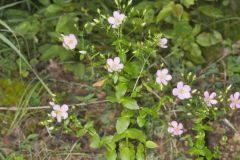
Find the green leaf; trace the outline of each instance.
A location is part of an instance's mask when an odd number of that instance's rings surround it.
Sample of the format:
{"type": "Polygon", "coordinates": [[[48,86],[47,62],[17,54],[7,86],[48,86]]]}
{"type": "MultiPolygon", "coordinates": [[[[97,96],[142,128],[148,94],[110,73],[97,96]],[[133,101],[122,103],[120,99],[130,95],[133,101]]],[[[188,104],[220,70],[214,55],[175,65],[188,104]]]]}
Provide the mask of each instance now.
{"type": "Polygon", "coordinates": [[[58,57],[62,60],[60,61],[62,61],[66,60],[72,57],[72,55],[69,51],[65,49],[61,46],[57,45],[52,45],[46,44],[42,46],[39,49],[40,53],[42,53],[41,58],[41,59],[46,61],[47,60],[58,57]]]}
{"type": "Polygon", "coordinates": [[[124,67],[124,69],[131,77],[132,78],[137,78],[139,75],[142,65],[143,64],[139,61],[133,61],[129,63],[124,67]]]}
{"type": "Polygon", "coordinates": [[[143,144],[139,143],[137,147],[137,151],[136,156],[137,160],[144,160],[145,159],[144,152],[144,148],[143,144]]]}
{"type": "Polygon", "coordinates": [[[198,35],[196,40],[198,44],[199,44],[204,47],[208,47],[209,46],[214,45],[222,41],[222,35],[218,32],[216,31],[212,31],[214,32],[208,33],[204,32],[198,35]]]}
{"type": "Polygon", "coordinates": [[[50,0],[39,0],[40,3],[46,6],[50,4],[50,0]]]}
{"type": "Polygon", "coordinates": [[[193,62],[197,64],[202,64],[206,62],[206,61],[202,55],[202,52],[199,46],[197,46],[199,45],[195,43],[191,43],[187,48],[188,51],[190,52],[189,59],[193,62]]]}
{"type": "Polygon", "coordinates": [[[116,150],[115,149],[113,150],[107,150],[106,155],[106,159],[109,160],[116,160],[117,156],[116,150]]]}
{"type": "Polygon", "coordinates": [[[149,148],[155,148],[159,146],[155,143],[156,142],[151,141],[147,141],[146,143],[146,147],[149,148]]]}
{"type": "Polygon", "coordinates": [[[18,24],[15,28],[16,31],[22,34],[24,34],[30,36],[35,36],[40,30],[40,22],[34,18],[32,16],[30,20],[26,20],[18,24]]]}
{"type": "Polygon", "coordinates": [[[143,143],[145,143],[146,139],[146,137],[144,133],[140,130],[135,128],[131,128],[129,129],[125,132],[127,137],[128,137],[132,139],[136,139],[143,143]]]}
{"type": "Polygon", "coordinates": [[[135,152],[133,144],[129,142],[128,143],[124,142],[121,142],[120,145],[120,156],[121,160],[135,160],[135,152]]]}
{"type": "Polygon", "coordinates": [[[173,12],[176,17],[180,20],[180,19],[182,16],[184,11],[182,5],[181,4],[177,4],[173,6],[173,12]]]}
{"type": "Polygon", "coordinates": [[[55,15],[63,11],[65,9],[63,7],[57,4],[50,4],[52,5],[48,5],[48,6],[45,10],[44,12],[45,16],[50,16],[55,15]]]}
{"type": "Polygon", "coordinates": [[[154,10],[153,9],[149,9],[149,11],[148,9],[144,16],[144,20],[146,23],[150,23],[154,22],[154,10]]]}
{"type": "Polygon", "coordinates": [[[119,83],[116,87],[116,93],[115,93],[117,98],[119,99],[123,97],[125,94],[127,90],[127,84],[125,83],[119,83]]]}
{"type": "Polygon", "coordinates": [[[141,116],[138,116],[137,119],[137,125],[138,123],[139,127],[143,127],[145,123],[146,119],[145,121],[145,117],[141,116]]]}
{"type": "Polygon", "coordinates": [[[121,99],[121,104],[122,102],[123,106],[131,110],[138,110],[139,108],[139,107],[136,100],[133,99],[129,97],[128,97],[121,99]]]}
{"type": "Polygon", "coordinates": [[[130,118],[128,117],[121,117],[119,118],[118,119],[116,125],[116,127],[117,133],[121,134],[122,133],[126,130],[127,130],[128,127],[130,123],[130,118]]]}
{"type": "Polygon", "coordinates": [[[194,5],[195,1],[194,3],[195,0],[181,0],[181,2],[184,6],[188,8],[192,5],[194,5]]]}
{"type": "Polygon", "coordinates": [[[170,2],[165,6],[164,6],[162,10],[158,13],[156,21],[158,22],[156,23],[158,23],[164,19],[169,15],[170,15],[170,14],[172,11],[174,4],[174,2],[170,2]]]}
{"type": "Polygon", "coordinates": [[[200,6],[198,9],[198,10],[207,16],[215,18],[219,18],[223,17],[223,14],[221,10],[217,8],[213,7],[213,5],[203,5],[205,6],[200,6]]]}
{"type": "Polygon", "coordinates": [[[91,139],[90,147],[95,148],[99,148],[100,146],[100,137],[96,134],[94,134],[91,139]]]}
{"type": "Polygon", "coordinates": [[[72,33],[77,34],[78,32],[76,27],[75,26],[76,22],[74,21],[76,18],[76,16],[71,14],[66,14],[64,15],[59,17],[58,24],[57,22],[56,29],[55,28],[56,32],[61,33],[67,34],[72,33]]]}

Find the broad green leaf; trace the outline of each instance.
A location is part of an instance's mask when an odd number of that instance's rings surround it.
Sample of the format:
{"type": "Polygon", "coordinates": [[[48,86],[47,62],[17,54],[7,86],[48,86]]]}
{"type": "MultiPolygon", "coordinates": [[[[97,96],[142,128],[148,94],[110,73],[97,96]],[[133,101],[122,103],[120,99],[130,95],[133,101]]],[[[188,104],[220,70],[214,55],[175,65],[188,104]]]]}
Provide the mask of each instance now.
{"type": "Polygon", "coordinates": [[[116,125],[116,127],[117,133],[121,134],[122,133],[127,129],[130,123],[130,118],[128,117],[121,117],[119,118],[118,119],[116,125]]]}
{"type": "Polygon", "coordinates": [[[43,60],[47,60],[58,57],[59,57],[61,61],[66,60],[72,57],[73,55],[69,52],[71,51],[67,50],[61,46],[59,45],[49,45],[48,44],[41,46],[39,49],[40,53],[42,53],[41,58],[43,60]]]}
{"type": "Polygon", "coordinates": [[[195,0],[181,0],[181,2],[184,6],[188,8],[192,5],[194,5],[195,1],[194,3],[195,0]]]}
{"type": "Polygon", "coordinates": [[[115,149],[113,150],[107,150],[106,155],[106,159],[109,160],[116,160],[117,156],[116,150],[115,149]]]}
{"type": "Polygon", "coordinates": [[[90,147],[95,148],[101,147],[100,146],[100,137],[96,134],[94,134],[91,139],[90,147]]]}
{"type": "Polygon", "coordinates": [[[156,21],[158,22],[156,23],[158,23],[164,19],[169,15],[170,15],[173,9],[174,3],[175,2],[169,2],[166,6],[165,5],[159,13],[158,13],[156,21]]]}
{"type": "Polygon", "coordinates": [[[145,121],[145,117],[141,116],[138,116],[137,119],[137,125],[138,123],[139,127],[143,127],[145,123],[146,119],[145,121]]]}
{"type": "Polygon", "coordinates": [[[50,4],[52,5],[48,5],[48,6],[44,11],[45,16],[51,16],[59,13],[63,11],[63,7],[59,5],[55,4],[50,4]]]}
{"type": "Polygon", "coordinates": [[[188,47],[186,47],[189,52],[190,52],[189,59],[196,64],[202,64],[206,62],[203,56],[202,57],[202,52],[199,46],[197,45],[199,44],[194,43],[190,43],[188,47]]]}
{"type": "Polygon", "coordinates": [[[135,128],[131,128],[129,129],[125,132],[127,137],[128,137],[132,139],[136,139],[143,143],[145,143],[146,139],[146,137],[144,133],[140,130],[135,128]]]}
{"type": "Polygon", "coordinates": [[[148,9],[144,16],[144,20],[146,23],[150,23],[154,22],[154,10],[152,9],[149,10],[148,9]]]}
{"type": "Polygon", "coordinates": [[[122,102],[123,106],[131,110],[138,110],[139,108],[139,107],[136,100],[133,99],[129,97],[128,97],[121,99],[121,104],[122,102]]]}
{"type": "Polygon", "coordinates": [[[75,27],[76,21],[75,23],[76,16],[72,14],[67,14],[60,16],[57,24],[56,27],[55,31],[59,33],[69,34],[70,33],[77,34],[78,32],[77,28],[75,27]]]}
{"type": "Polygon", "coordinates": [[[46,6],[50,4],[50,0],[39,0],[40,3],[46,6]]]}
{"type": "Polygon", "coordinates": [[[222,35],[218,32],[216,31],[214,31],[210,33],[208,32],[204,32],[198,35],[196,40],[198,44],[199,44],[204,47],[208,47],[209,46],[214,45],[222,41],[222,35]]]}
{"type": "Polygon", "coordinates": [[[127,90],[127,84],[125,83],[119,83],[116,87],[116,93],[115,93],[117,98],[119,99],[124,96],[127,90]]]}
{"type": "Polygon", "coordinates": [[[139,160],[144,160],[145,159],[144,152],[144,148],[143,144],[139,143],[137,147],[136,159],[139,160]]]}
{"type": "Polygon", "coordinates": [[[184,11],[182,5],[181,4],[177,4],[173,6],[173,12],[176,17],[180,20],[182,16],[184,11]]]}
{"type": "Polygon", "coordinates": [[[215,18],[219,18],[223,17],[223,15],[222,11],[218,8],[217,8],[212,5],[203,5],[205,6],[200,6],[198,9],[198,10],[207,16],[215,18]]]}
{"type": "Polygon", "coordinates": [[[129,142],[128,143],[124,142],[121,142],[120,145],[120,156],[121,160],[135,160],[135,152],[133,144],[129,142]]]}
{"type": "Polygon", "coordinates": [[[131,77],[132,78],[137,78],[139,75],[140,71],[142,67],[142,64],[144,64],[139,61],[133,61],[129,63],[124,67],[124,69],[131,77]]]}
{"type": "Polygon", "coordinates": [[[156,142],[151,141],[147,141],[146,143],[146,147],[149,148],[155,148],[159,146],[155,143],[156,142]]]}
{"type": "Polygon", "coordinates": [[[15,28],[16,31],[22,34],[28,35],[31,36],[35,36],[40,30],[40,22],[36,19],[33,17],[32,16],[30,20],[26,20],[18,24],[15,28]]]}

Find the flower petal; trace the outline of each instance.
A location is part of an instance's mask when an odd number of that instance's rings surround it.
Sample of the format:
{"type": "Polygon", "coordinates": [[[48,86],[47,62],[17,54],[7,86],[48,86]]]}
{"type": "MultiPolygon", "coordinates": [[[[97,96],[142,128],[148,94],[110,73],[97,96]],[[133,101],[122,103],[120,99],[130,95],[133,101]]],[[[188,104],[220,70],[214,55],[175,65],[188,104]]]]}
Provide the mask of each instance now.
{"type": "Polygon", "coordinates": [[[177,87],[178,89],[183,88],[183,84],[184,85],[182,81],[181,81],[177,83],[177,87]]]}
{"type": "Polygon", "coordinates": [[[239,92],[235,92],[234,94],[234,98],[237,99],[239,99],[240,95],[240,93],[239,92]]]}
{"type": "Polygon", "coordinates": [[[204,92],[204,97],[207,98],[209,98],[209,92],[207,91],[204,92]]]}
{"type": "Polygon", "coordinates": [[[171,124],[173,127],[177,127],[178,125],[179,124],[175,121],[172,121],[171,124]]]}
{"type": "Polygon", "coordinates": [[[119,64],[120,62],[120,58],[119,57],[115,57],[114,60],[114,61],[115,64],[119,64]]]}
{"type": "Polygon", "coordinates": [[[55,111],[52,111],[51,114],[52,117],[55,118],[57,116],[55,111]]]}
{"type": "Polygon", "coordinates": [[[184,87],[183,87],[186,92],[190,92],[191,91],[191,87],[188,85],[184,85],[184,87]]]}
{"type": "Polygon", "coordinates": [[[111,58],[107,59],[107,64],[110,66],[112,66],[113,62],[113,59],[109,59],[111,58]]]}
{"type": "Polygon", "coordinates": [[[61,111],[64,112],[68,111],[69,108],[68,105],[64,104],[61,106],[61,111]]]}
{"type": "Polygon", "coordinates": [[[172,77],[171,75],[167,75],[166,78],[167,81],[169,81],[173,78],[172,77]]]}
{"type": "Polygon", "coordinates": [[[178,94],[178,89],[176,88],[174,88],[172,92],[174,96],[177,96],[178,94]]]}
{"type": "Polygon", "coordinates": [[[119,64],[117,68],[120,70],[124,68],[124,65],[123,64],[119,64]]]}
{"type": "Polygon", "coordinates": [[[57,118],[57,122],[59,122],[59,124],[62,120],[61,115],[57,115],[56,118],[57,118]]]}
{"type": "Polygon", "coordinates": [[[163,74],[167,74],[168,73],[168,69],[164,68],[163,70],[162,68],[162,72],[163,74]]]}
{"type": "Polygon", "coordinates": [[[67,112],[63,112],[62,115],[63,119],[67,119],[68,117],[68,113],[67,112]]]}
{"type": "Polygon", "coordinates": [[[179,129],[183,129],[183,127],[182,123],[179,123],[178,126],[179,129]]]}
{"type": "Polygon", "coordinates": [[[53,110],[60,110],[60,105],[55,104],[53,107],[53,110]]]}
{"type": "Polygon", "coordinates": [[[211,104],[217,104],[217,100],[213,99],[212,101],[211,99],[211,104]]]}
{"type": "Polygon", "coordinates": [[[169,133],[171,133],[175,130],[174,129],[173,127],[169,127],[168,130],[169,133]]]}
{"type": "Polygon", "coordinates": [[[114,17],[110,17],[109,16],[108,21],[110,24],[115,24],[115,20],[114,17]]]}
{"type": "Polygon", "coordinates": [[[118,18],[120,16],[120,12],[118,11],[114,11],[113,14],[114,18],[118,18]]]}
{"type": "Polygon", "coordinates": [[[214,92],[210,94],[210,98],[213,99],[216,95],[216,93],[214,92]]]}

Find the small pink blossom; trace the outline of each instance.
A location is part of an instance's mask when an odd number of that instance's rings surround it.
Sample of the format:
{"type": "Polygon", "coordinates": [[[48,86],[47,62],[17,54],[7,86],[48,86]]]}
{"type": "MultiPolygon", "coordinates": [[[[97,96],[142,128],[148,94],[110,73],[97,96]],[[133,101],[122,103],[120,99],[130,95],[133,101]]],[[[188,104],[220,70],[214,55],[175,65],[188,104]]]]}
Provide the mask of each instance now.
{"type": "Polygon", "coordinates": [[[171,125],[168,129],[168,132],[172,134],[173,135],[177,136],[182,134],[183,132],[183,127],[182,123],[179,123],[175,121],[173,121],[172,120],[171,125]]]}
{"type": "Polygon", "coordinates": [[[240,93],[238,92],[233,93],[235,94],[230,95],[231,104],[230,105],[231,108],[240,108],[240,93]]]}
{"type": "Polygon", "coordinates": [[[191,89],[190,86],[186,85],[184,85],[182,81],[181,81],[177,83],[177,88],[174,88],[172,92],[174,96],[177,96],[178,98],[183,100],[184,99],[192,98],[191,97],[191,92],[190,94],[191,89]]]}
{"type": "Polygon", "coordinates": [[[120,63],[120,58],[119,57],[115,57],[114,59],[109,58],[108,60],[107,58],[107,64],[108,72],[117,72],[122,70],[124,66],[124,65],[120,63]]]}
{"type": "Polygon", "coordinates": [[[217,100],[213,98],[217,97],[216,96],[216,93],[214,92],[210,94],[208,91],[205,91],[204,94],[204,101],[206,102],[207,106],[211,106],[217,104],[217,100]]]}
{"type": "Polygon", "coordinates": [[[58,121],[59,123],[63,120],[61,119],[67,119],[68,117],[68,112],[67,114],[68,109],[68,105],[65,104],[61,106],[57,104],[54,104],[53,106],[52,104],[53,110],[51,113],[51,115],[52,117],[57,119],[57,123],[58,121]]]}
{"type": "Polygon", "coordinates": [[[118,28],[122,23],[125,17],[126,16],[122,13],[119,12],[121,11],[114,11],[113,14],[113,16],[108,18],[108,22],[112,25],[112,28],[118,28]]]}
{"type": "Polygon", "coordinates": [[[156,81],[157,83],[167,85],[168,81],[169,81],[173,78],[172,77],[169,73],[168,75],[168,69],[165,68],[161,70],[157,70],[156,76],[157,74],[156,81]]]}
{"type": "Polygon", "coordinates": [[[78,43],[76,36],[74,34],[71,34],[67,35],[62,35],[63,37],[63,47],[67,48],[65,49],[69,49],[73,50],[75,47],[76,49],[76,47],[78,43]]]}
{"type": "Polygon", "coordinates": [[[168,48],[167,43],[168,43],[168,39],[166,38],[160,38],[159,42],[159,46],[162,48],[168,48]]]}

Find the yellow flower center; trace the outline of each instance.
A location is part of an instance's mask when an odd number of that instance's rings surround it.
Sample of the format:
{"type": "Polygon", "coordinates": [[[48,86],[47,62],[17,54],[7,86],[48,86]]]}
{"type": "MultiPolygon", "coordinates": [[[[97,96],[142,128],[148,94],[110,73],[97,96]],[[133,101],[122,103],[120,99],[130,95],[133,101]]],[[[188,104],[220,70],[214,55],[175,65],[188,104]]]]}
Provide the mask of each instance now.
{"type": "Polygon", "coordinates": [[[117,69],[117,66],[114,62],[111,67],[114,69],[117,69]]]}
{"type": "Polygon", "coordinates": [[[238,99],[234,99],[233,103],[236,104],[240,103],[239,102],[239,100],[238,99]]]}
{"type": "Polygon", "coordinates": [[[160,74],[159,77],[161,80],[165,80],[166,76],[165,74],[160,74]]]}
{"type": "Polygon", "coordinates": [[[180,89],[179,92],[181,94],[185,94],[185,90],[184,89],[180,89]]]}
{"type": "Polygon", "coordinates": [[[60,109],[59,110],[55,110],[56,115],[61,115],[62,113],[60,109]]]}
{"type": "Polygon", "coordinates": [[[174,128],[174,133],[176,133],[180,131],[181,130],[177,127],[174,128]]]}
{"type": "Polygon", "coordinates": [[[74,43],[73,39],[69,39],[68,42],[69,46],[70,45],[74,43]]]}

